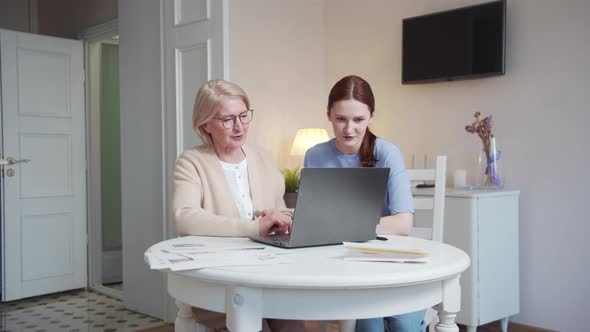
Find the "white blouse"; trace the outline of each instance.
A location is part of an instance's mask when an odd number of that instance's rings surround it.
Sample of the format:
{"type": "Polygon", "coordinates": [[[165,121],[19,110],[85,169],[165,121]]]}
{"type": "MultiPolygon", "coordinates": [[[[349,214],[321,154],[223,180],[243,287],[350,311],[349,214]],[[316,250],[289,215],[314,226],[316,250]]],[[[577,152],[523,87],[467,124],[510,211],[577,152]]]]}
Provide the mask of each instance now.
{"type": "Polygon", "coordinates": [[[244,160],[236,164],[224,162],[220,160],[220,162],[224,171],[226,179],[228,183],[240,215],[240,218],[246,220],[253,220],[253,208],[249,183],[247,164],[247,159],[244,160]]]}

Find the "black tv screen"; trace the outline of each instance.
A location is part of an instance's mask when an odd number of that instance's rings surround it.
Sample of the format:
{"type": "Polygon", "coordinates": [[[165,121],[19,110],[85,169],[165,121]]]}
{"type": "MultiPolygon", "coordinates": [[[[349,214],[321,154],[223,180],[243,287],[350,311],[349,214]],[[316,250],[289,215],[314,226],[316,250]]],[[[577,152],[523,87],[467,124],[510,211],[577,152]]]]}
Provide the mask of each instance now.
{"type": "Polygon", "coordinates": [[[505,33],[506,1],[495,1],[487,3],[457,9],[404,19],[403,24],[402,59],[402,84],[473,78],[505,74],[505,33]]]}

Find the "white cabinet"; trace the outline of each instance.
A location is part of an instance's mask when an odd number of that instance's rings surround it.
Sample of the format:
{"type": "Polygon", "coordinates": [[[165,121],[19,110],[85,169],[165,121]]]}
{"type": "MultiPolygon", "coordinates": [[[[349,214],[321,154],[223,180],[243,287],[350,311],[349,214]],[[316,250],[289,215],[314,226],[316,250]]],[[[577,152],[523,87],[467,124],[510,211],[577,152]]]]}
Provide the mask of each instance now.
{"type": "MultiPolygon", "coordinates": [[[[505,190],[484,191],[447,189],[445,197],[444,242],[464,250],[471,257],[471,266],[462,274],[461,281],[462,296],[461,301],[461,312],[457,314],[456,322],[468,326],[467,332],[475,332],[477,326],[501,319],[503,332],[507,330],[508,317],[519,313],[519,191],[505,190]]],[[[426,222],[432,218],[422,211],[416,211],[416,226],[427,226],[426,222]]],[[[413,191],[415,196],[432,196],[432,189],[418,189],[413,191]]]]}

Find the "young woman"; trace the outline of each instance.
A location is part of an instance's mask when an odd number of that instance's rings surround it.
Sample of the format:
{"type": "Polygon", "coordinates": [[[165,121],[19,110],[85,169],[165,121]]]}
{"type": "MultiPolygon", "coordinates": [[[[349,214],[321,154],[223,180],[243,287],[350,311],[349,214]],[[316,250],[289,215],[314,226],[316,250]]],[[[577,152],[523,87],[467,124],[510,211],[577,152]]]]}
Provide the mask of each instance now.
{"type": "MultiPolygon", "coordinates": [[[[338,81],[332,88],[329,95],[327,109],[327,116],[333,127],[335,138],[327,142],[319,144],[308,150],[305,157],[304,167],[373,167],[390,168],[384,207],[382,211],[382,217],[378,226],[378,234],[409,235],[413,224],[413,202],[410,183],[401,151],[395,144],[376,137],[368,128],[373,119],[373,115],[375,108],[375,101],[370,85],[363,79],[357,76],[347,76],[338,81]]],[[[425,330],[425,325],[423,321],[425,310],[418,312],[382,318],[367,319],[357,320],[356,331],[384,331],[387,323],[390,331],[397,332],[401,331],[416,332],[425,330]]]]}

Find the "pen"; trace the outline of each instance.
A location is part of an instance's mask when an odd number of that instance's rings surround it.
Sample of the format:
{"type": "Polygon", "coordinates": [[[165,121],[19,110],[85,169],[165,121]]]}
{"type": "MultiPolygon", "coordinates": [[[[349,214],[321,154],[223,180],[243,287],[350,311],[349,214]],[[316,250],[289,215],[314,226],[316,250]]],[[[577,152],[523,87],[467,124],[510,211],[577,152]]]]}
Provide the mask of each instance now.
{"type": "Polygon", "coordinates": [[[264,247],[252,247],[248,248],[238,248],[226,249],[224,250],[230,251],[234,251],[251,250],[262,250],[266,248],[264,247]]]}
{"type": "Polygon", "coordinates": [[[173,254],[186,258],[190,260],[195,260],[192,257],[177,253],[162,249],[161,251],[165,253],[173,254]]]}
{"type": "Polygon", "coordinates": [[[405,250],[391,249],[383,248],[361,247],[350,247],[344,246],[348,249],[359,251],[366,251],[373,252],[388,253],[409,254],[413,255],[428,256],[428,252],[421,251],[405,250]]]}

